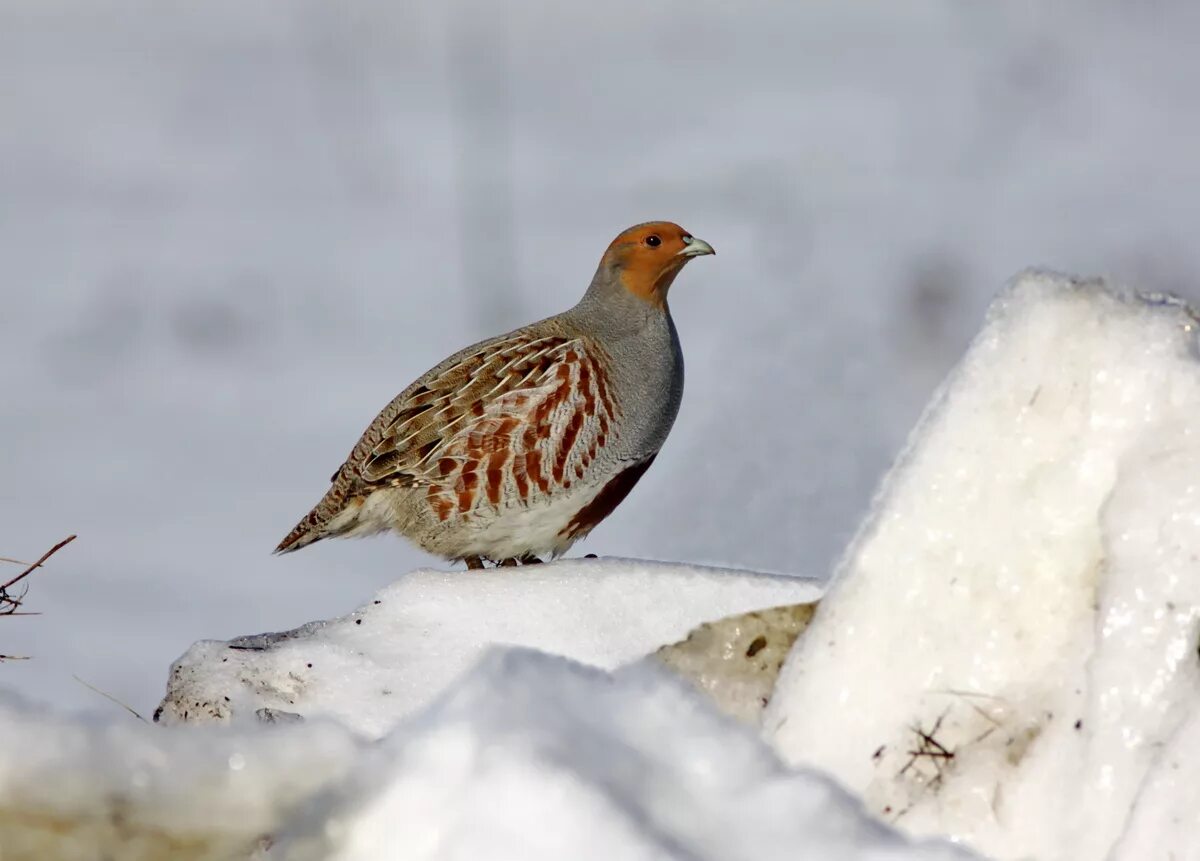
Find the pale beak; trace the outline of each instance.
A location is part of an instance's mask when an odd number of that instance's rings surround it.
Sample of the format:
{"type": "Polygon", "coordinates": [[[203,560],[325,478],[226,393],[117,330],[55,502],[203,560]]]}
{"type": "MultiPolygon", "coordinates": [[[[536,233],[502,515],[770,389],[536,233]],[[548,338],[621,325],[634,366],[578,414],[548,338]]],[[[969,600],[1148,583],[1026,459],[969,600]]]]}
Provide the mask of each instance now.
{"type": "Polygon", "coordinates": [[[682,239],[686,246],[675,255],[689,258],[706,255],[714,255],[716,252],[710,244],[700,239],[688,236],[682,239]]]}

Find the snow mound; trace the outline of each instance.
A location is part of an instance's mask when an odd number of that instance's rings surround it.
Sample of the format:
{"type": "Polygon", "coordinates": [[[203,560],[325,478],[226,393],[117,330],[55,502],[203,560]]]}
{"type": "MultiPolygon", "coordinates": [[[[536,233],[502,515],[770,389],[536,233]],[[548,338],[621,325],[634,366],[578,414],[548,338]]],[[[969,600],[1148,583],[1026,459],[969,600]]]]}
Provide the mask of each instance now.
{"type": "Polygon", "coordinates": [[[357,861],[402,857],[409,859],[582,859],[688,859],[692,861],[770,861],[774,859],[964,859],[972,856],[945,843],[912,845],[863,813],[854,799],[823,776],[788,771],[755,736],[715,712],[680,682],[643,666],[611,675],[526,649],[494,652],[428,711],[372,752],[369,763],[340,792],[328,794],[309,828],[277,844],[282,856],[357,861]]]}
{"type": "Polygon", "coordinates": [[[129,721],[86,722],[48,715],[10,700],[0,700],[0,736],[21,741],[0,746],[0,856],[6,861],[224,861],[253,858],[257,861],[391,861],[614,859],[893,861],[945,861],[973,857],[945,843],[914,843],[868,816],[858,802],[823,776],[788,770],[754,734],[716,712],[695,692],[659,669],[641,665],[612,675],[530,650],[493,650],[433,706],[406,721],[379,742],[369,743],[330,723],[308,722],[290,727],[160,728],[129,721]]]}
{"type": "MultiPolygon", "coordinates": [[[[514,569],[503,568],[472,572],[421,570],[406,575],[349,616],[326,622],[315,622],[290,632],[197,643],[171,668],[167,693],[155,717],[165,723],[267,719],[278,720],[294,714],[332,717],[361,732],[378,736],[432,699],[479,658],[491,644],[528,646],[608,669],[639,659],[665,644],[682,639],[699,624],[733,614],[816,600],[821,588],[803,579],[684,565],[613,559],[582,559],[514,569]]],[[[742,682],[727,673],[722,678],[731,685],[742,682]]],[[[759,671],[755,666],[745,666],[741,676],[759,671]]]]}
{"type": "Polygon", "coordinates": [[[1097,284],[1032,272],[1018,279],[994,304],[984,328],[925,416],[883,488],[811,624],[788,657],[763,725],[787,760],[824,768],[864,797],[869,808],[915,833],[949,833],[998,858],[1070,859],[1196,857],[1200,838],[1194,773],[1200,762],[1200,660],[1200,374],[1196,315],[1174,299],[1125,295],[1097,284]]]}
{"type": "Polygon", "coordinates": [[[279,831],[315,794],[342,780],[359,758],[362,745],[341,727],[320,724],[236,733],[201,727],[183,734],[147,726],[133,719],[84,721],[32,707],[8,695],[0,697],[0,809],[0,857],[5,861],[221,861],[248,857],[266,836],[279,831]]]}

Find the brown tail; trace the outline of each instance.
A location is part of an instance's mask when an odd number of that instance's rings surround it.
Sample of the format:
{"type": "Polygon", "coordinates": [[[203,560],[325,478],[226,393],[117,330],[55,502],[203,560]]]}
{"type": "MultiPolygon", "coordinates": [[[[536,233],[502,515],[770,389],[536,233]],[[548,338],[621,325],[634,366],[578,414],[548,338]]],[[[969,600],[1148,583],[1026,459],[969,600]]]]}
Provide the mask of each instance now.
{"type": "Polygon", "coordinates": [[[296,551],[310,544],[320,540],[327,535],[320,530],[315,508],[294,527],[292,531],[280,542],[273,552],[277,555],[296,551]]]}
{"type": "Polygon", "coordinates": [[[352,527],[353,520],[332,531],[327,526],[348,506],[359,507],[362,499],[356,499],[352,491],[356,480],[352,471],[344,464],[331,476],[331,486],[320,501],[293,529],[280,543],[274,551],[276,555],[295,551],[324,538],[343,533],[352,527]]]}
{"type": "Polygon", "coordinates": [[[280,543],[273,553],[280,554],[294,551],[343,530],[332,532],[326,527],[343,509],[347,501],[350,482],[339,471],[333,476],[333,484],[318,503],[292,530],[280,543]]]}

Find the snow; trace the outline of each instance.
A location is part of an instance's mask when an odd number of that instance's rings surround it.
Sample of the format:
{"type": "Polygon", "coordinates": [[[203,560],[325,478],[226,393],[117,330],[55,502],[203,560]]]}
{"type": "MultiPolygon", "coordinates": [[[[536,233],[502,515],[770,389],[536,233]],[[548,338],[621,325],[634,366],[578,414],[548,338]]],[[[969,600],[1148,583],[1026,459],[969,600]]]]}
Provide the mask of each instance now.
{"type": "Polygon", "coordinates": [[[396,539],[323,543],[284,559],[267,554],[310,505],[375,412],[419,373],[463,345],[574,303],[615,231],[644,218],[672,218],[715,244],[719,256],[687,271],[671,297],[688,367],[680,418],[653,469],[579,550],[823,576],[860,521],[874,487],[936,383],[958,357],[999,284],[1032,262],[1200,296],[1198,161],[1200,6],[1187,0],[1028,3],[640,0],[332,4],[315,0],[165,4],[157,0],[5,0],[0,6],[0,390],[0,557],[33,558],[68,533],[80,539],[31,585],[32,617],[5,624],[1,652],[34,658],[3,667],[1,684],[64,707],[106,711],[113,706],[74,681],[76,675],[146,712],[161,698],[163,662],[200,638],[223,638],[341,615],[407,570],[437,563],[396,539]],[[463,144],[473,142],[512,170],[497,201],[464,176],[463,144]],[[462,44],[473,22],[482,51],[462,44]]]}
{"type": "Polygon", "coordinates": [[[1162,297],[1139,297],[1045,273],[1028,273],[997,300],[981,333],[923,418],[836,574],[835,583],[787,660],[763,723],[769,738],[788,760],[826,770],[864,798],[870,810],[914,833],[948,833],[997,858],[1088,859],[1167,857],[1156,850],[1193,848],[1200,837],[1196,815],[1175,793],[1195,794],[1182,775],[1200,760],[1197,729],[1190,724],[1200,696],[1200,425],[1199,319],[1182,304],[1162,297]]]}
{"type": "Polygon", "coordinates": [[[196,861],[246,857],[262,836],[276,831],[290,818],[300,814],[308,800],[344,778],[362,755],[362,744],[341,727],[316,723],[252,733],[233,733],[197,728],[188,732],[165,732],[127,717],[87,720],[55,713],[5,694],[0,700],[0,822],[0,857],[7,861],[97,861],[108,857],[122,861],[196,861]]]}
{"type": "Polygon", "coordinates": [[[293,726],[159,729],[128,720],[70,720],[6,699],[0,700],[0,733],[22,743],[0,747],[0,830],[5,860],[120,858],[124,861],[246,858],[257,846],[259,861],[381,861],[385,859],[687,859],[691,861],[767,861],[786,858],[831,861],[948,861],[973,857],[945,843],[913,843],[871,819],[851,796],[820,775],[789,770],[751,732],[714,712],[686,685],[644,665],[612,674],[521,648],[491,651],[440,700],[377,743],[367,743],[339,726],[318,721],[293,726]]]}
{"type": "Polygon", "coordinates": [[[891,831],[866,817],[851,797],[822,776],[786,771],[761,741],[728,720],[714,714],[679,683],[643,667],[608,675],[541,654],[515,650],[492,654],[430,710],[373,751],[371,767],[358,774],[342,797],[332,799],[321,820],[282,847],[319,848],[338,861],[368,861],[393,857],[402,846],[405,858],[492,859],[746,859],[965,859],[972,856],[943,844],[908,846],[891,831]]]}
{"type": "Polygon", "coordinates": [[[1174,861],[1194,861],[1200,857],[1200,843],[1196,836],[1200,831],[1200,786],[1194,778],[1196,755],[1200,748],[1200,712],[1193,711],[1160,749],[1154,767],[1147,776],[1138,794],[1126,826],[1111,855],[1112,861],[1137,861],[1148,858],[1168,858],[1174,861]]]}
{"type": "MultiPolygon", "coordinates": [[[[525,645],[608,669],[639,659],[663,645],[683,639],[698,625],[723,617],[815,600],[822,590],[810,581],[755,573],[633,560],[566,560],[518,569],[471,571],[418,570],[406,575],[352,614],[285,633],[197,643],[172,667],[168,692],[159,711],[162,722],[254,719],[260,710],[334,718],[361,732],[377,736],[428,702],[478,659],[491,644],[525,645]]],[[[748,673],[721,674],[719,685],[742,685],[748,673]]],[[[709,650],[723,664],[726,656],[718,643],[709,650]]],[[[707,669],[695,664],[688,675],[699,679],[707,669]]]]}

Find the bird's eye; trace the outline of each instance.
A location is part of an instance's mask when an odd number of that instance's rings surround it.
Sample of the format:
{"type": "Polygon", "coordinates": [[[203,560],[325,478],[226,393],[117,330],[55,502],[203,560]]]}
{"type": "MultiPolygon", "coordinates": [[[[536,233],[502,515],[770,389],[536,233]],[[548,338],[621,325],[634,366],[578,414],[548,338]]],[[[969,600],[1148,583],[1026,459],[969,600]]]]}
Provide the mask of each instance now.
{"type": "Polygon", "coordinates": [[[661,240],[659,236],[655,235],[649,235],[644,241],[647,246],[652,247],[657,247],[661,244],[661,240]]]}

